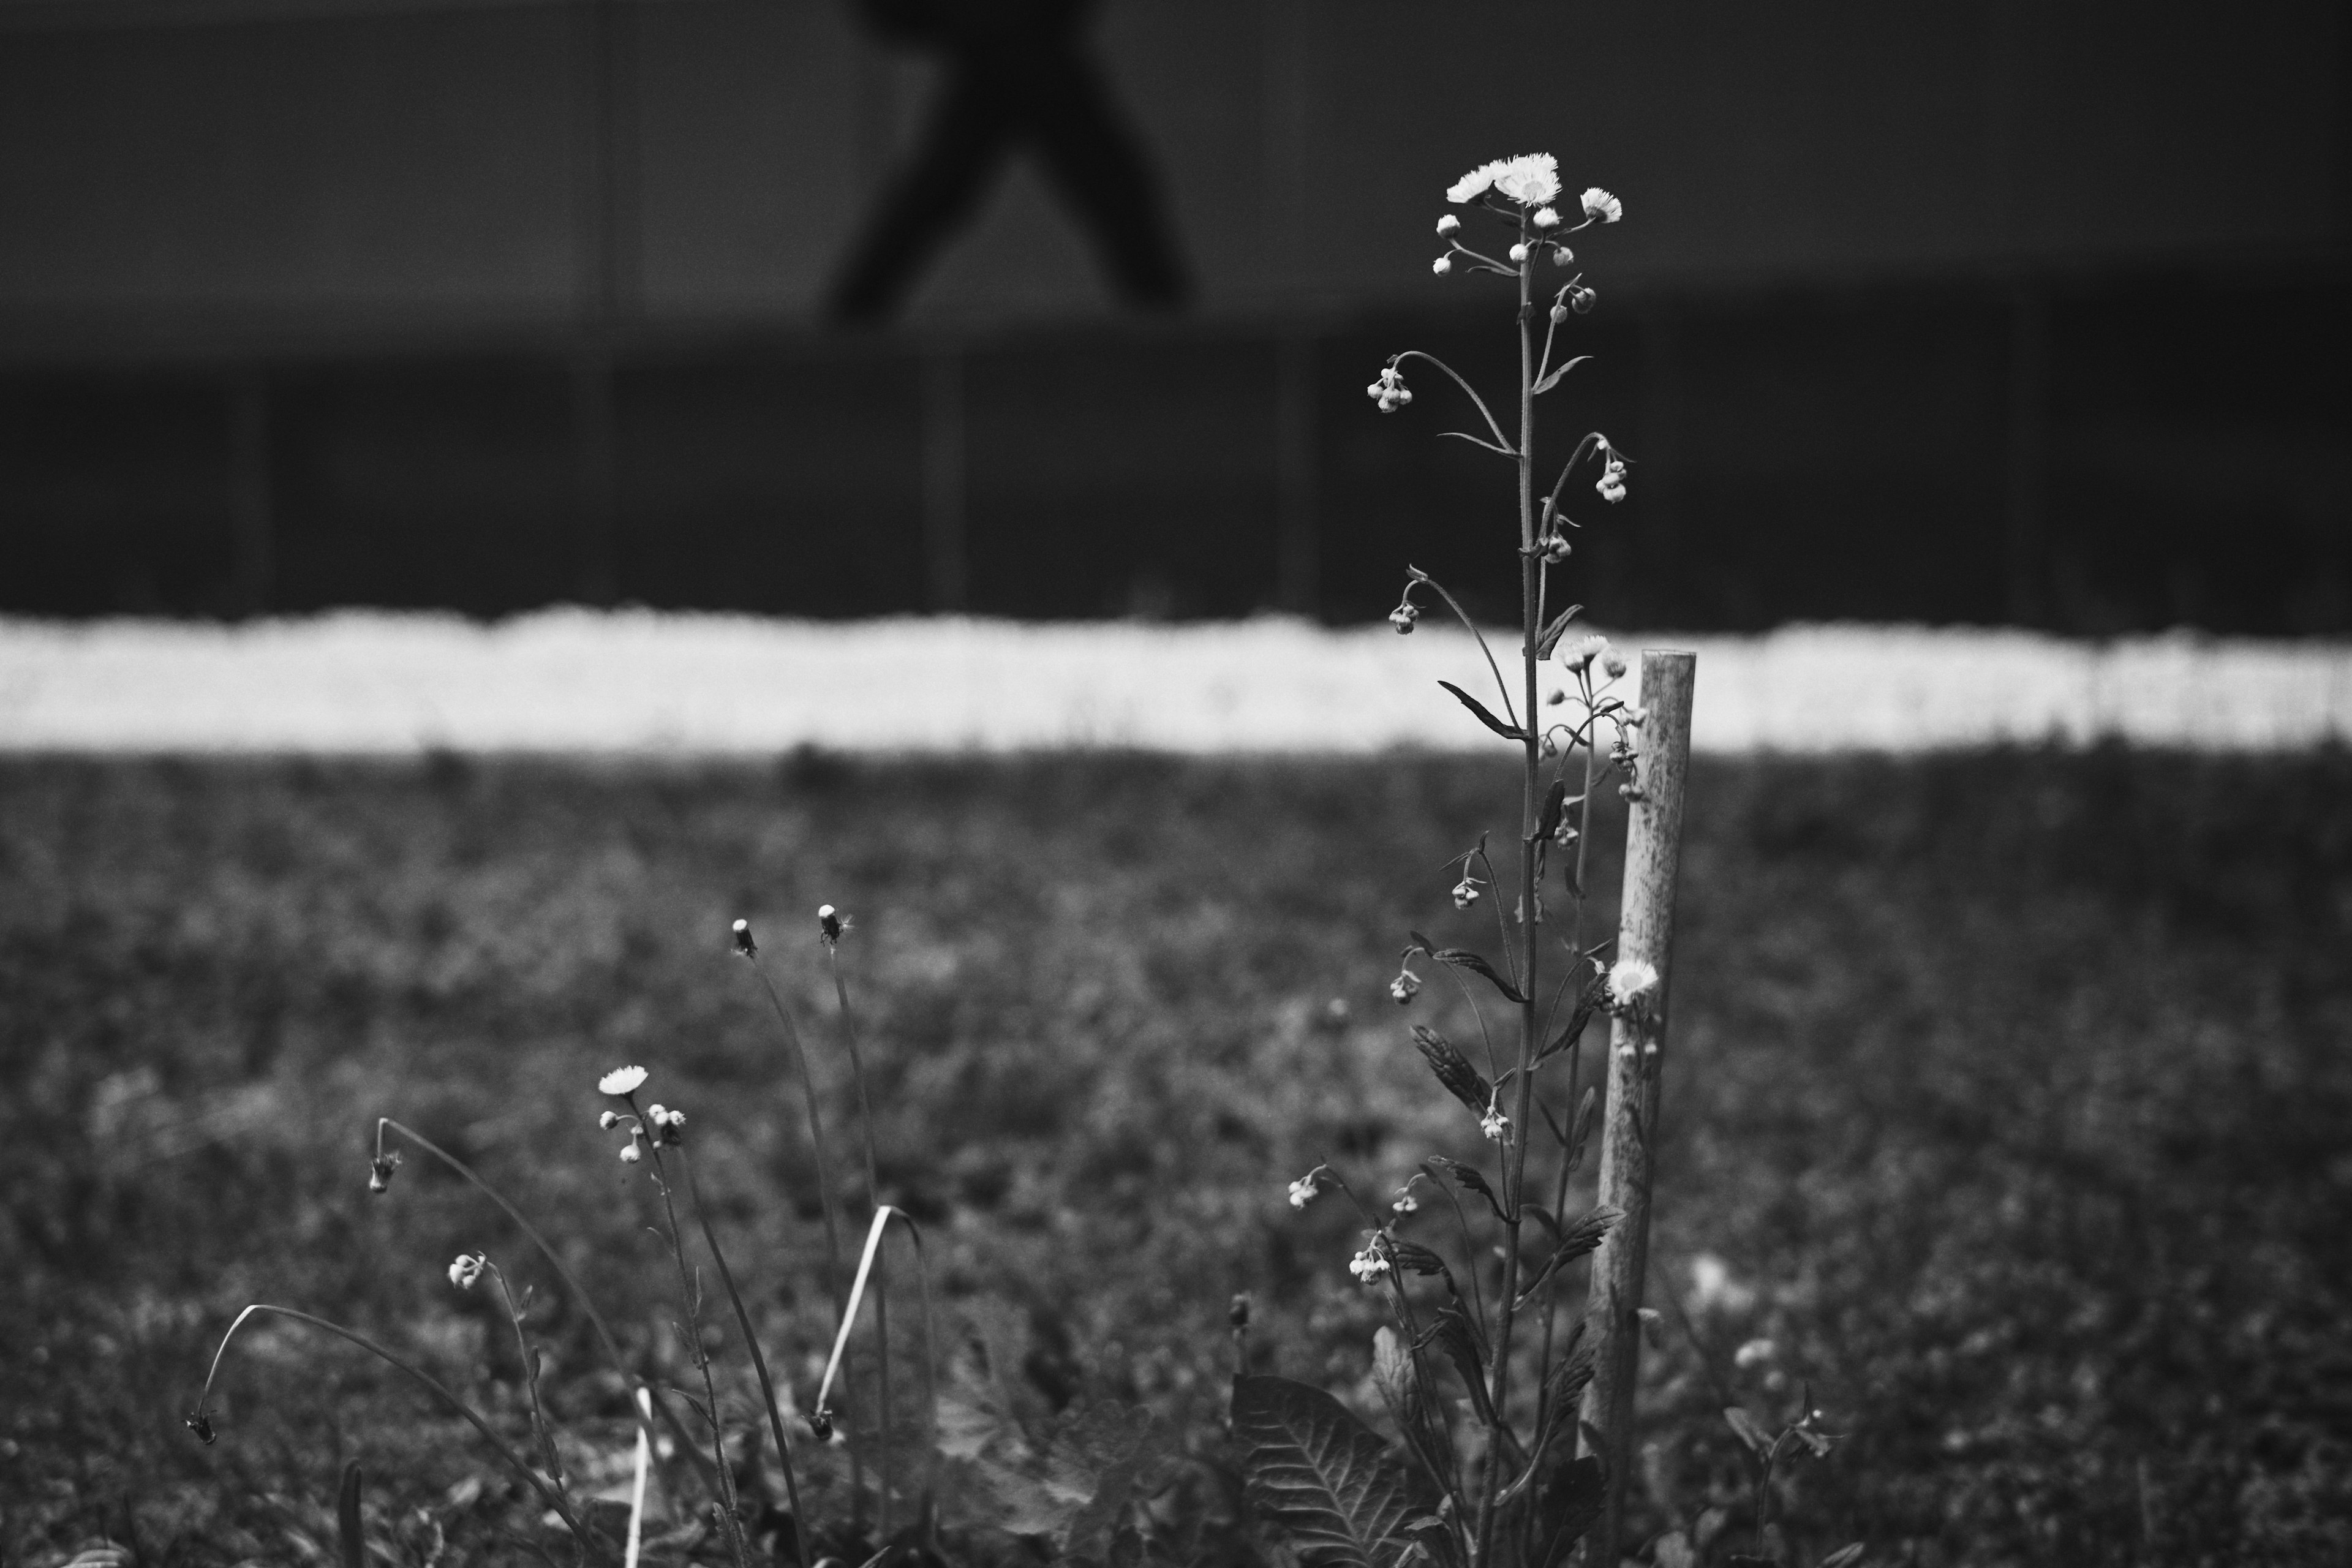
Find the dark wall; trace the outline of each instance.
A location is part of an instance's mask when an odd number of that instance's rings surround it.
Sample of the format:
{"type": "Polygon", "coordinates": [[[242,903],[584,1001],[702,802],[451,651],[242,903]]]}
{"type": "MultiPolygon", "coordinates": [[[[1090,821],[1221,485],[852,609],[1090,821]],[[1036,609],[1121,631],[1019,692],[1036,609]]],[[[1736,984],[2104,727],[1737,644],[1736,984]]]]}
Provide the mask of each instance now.
{"type": "MultiPolygon", "coordinates": [[[[330,356],[199,367],[23,370],[0,377],[0,609],[48,613],[298,611],[347,604],[451,605],[485,616],[574,598],[835,616],[950,608],[1013,616],[1224,616],[1284,606],[1350,621],[1384,614],[1411,560],[1500,617],[1515,601],[1496,538],[1513,529],[1508,465],[1438,433],[1474,417],[1433,374],[1407,412],[1381,417],[1362,389],[1390,353],[1424,347],[1506,399],[1516,368],[1507,314],[1378,312],[1323,327],[1023,331],[921,342],[803,337],[642,342],[614,354],[608,414],[594,412],[605,369],[557,347],[474,355],[330,356]],[[601,464],[582,434],[608,431],[601,464]]],[[[2094,634],[2182,624],[2261,635],[2352,631],[2352,314],[2337,275],[2198,272],[1969,287],[1784,289],[1733,298],[1646,298],[1573,321],[1576,351],[1594,354],[1544,405],[1554,452],[1597,426],[1633,457],[1633,499],[1613,509],[1575,484],[1587,595],[1608,619],[1707,630],[1828,617],[2026,624],[2094,634]]]]}
{"type": "Polygon", "coordinates": [[[1579,245],[1602,295],[1553,428],[1604,426],[1637,458],[1631,502],[1588,517],[1591,595],[1614,618],[1706,629],[1830,616],[2279,632],[2352,630],[2345,263],[2352,176],[2352,22],[2328,3],[1955,4],[1106,0],[1096,33],[1106,74],[1160,161],[1201,300],[1181,323],[1118,322],[1080,233],[1026,165],[1014,167],[889,335],[826,334],[812,311],[866,203],[918,132],[936,73],[860,36],[847,4],[801,0],[0,0],[0,610],[240,614],[351,604],[452,605],[487,615],[572,598],[842,615],[946,607],[1018,615],[1229,615],[1276,605],[1350,620],[1382,613],[1408,558],[1503,607],[1478,530],[1508,526],[1501,465],[1433,433],[1454,420],[1441,391],[1383,420],[1360,388],[1396,348],[1436,345],[1496,386],[1513,367],[1484,281],[1427,273],[1443,186],[1476,160],[1541,146],[1626,199],[1627,221],[1579,245]]]}

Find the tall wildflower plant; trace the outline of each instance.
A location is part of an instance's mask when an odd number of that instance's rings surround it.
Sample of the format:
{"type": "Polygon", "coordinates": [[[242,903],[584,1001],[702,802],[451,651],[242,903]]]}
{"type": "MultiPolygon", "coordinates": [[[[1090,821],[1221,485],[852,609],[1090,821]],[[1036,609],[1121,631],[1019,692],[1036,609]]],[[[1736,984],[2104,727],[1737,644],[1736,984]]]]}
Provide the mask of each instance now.
{"type": "Polygon", "coordinates": [[[1441,974],[1460,995],[1477,1035],[1467,1052],[1428,1022],[1410,1023],[1408,1035],[1443,1089],[1462,1105],[1489,1147],[1476,1163],[1432,1155],[1395,1194],[1365,1200],[1327,1163],[1290,1184],[1295,1208],[1336,1190],[1355,1205],[1366,1228],[1349,1273],[1383,1297],[1394,1318],[1374,1339],[1374,1379],[1402,1440],[1404,1459],[1328,1394],[1279,1377],[1243,1374],[1235,1382],[1232,1421],[1257,1504],[1305,1555],[1386,1563],[1416,1555],[1444,1564],[1562,1563],[1601,1516],[1607,1481],[1599,1456],[1579,1457],[1579,1405],[1595,1366],[1581,1328],[1559,1331],[1560,1279],[1622,1216],[1613,1208],[1562,1213],[1592,1128],[1595,1091],[1584,1082],[1582,1036],[1596,1014],[1643,1010],[1661,989],[1655,968],[1632,961],[1610,969],[1585,927],[1586,853],[1594,794],[1612,779],[1629,799],[1640,799],[1643,711],[1612,690],[1627,666],[1601,637],[1567,637],[1581,606],[1557,604],[1556,579],[1570,558],[1571,502],[1583,494],[1605,506],[1625,499],[1628,458],[1601,432],[1570,446],[1547,489],[1538,468],[1538,405],[1583,358],[1565,356],[1562,329],[1595,307],[1569,237],[1621,220],[1619,199],[1596,186],[1563,202],[1556,159],[1543,153],[1486,163],[1449,188],[1433,272],[1494,275],[1515,288],[1519,355],[1515,431],[1463,376],[1434,356],[1412,349],[1392,357],[1366,390],[1382,414],[1400,414],[1414,401],[1405,373],[1417,362],[1453,382],[1481,423],[1454,435],[1515,467],[1521,610],[1517,665],[1507,670],[1446,585],[1412,566],[1391,623],[1402,634],[1442,605],[1475,638],[1492,679],[1492,699],[1444,682],[1467,712],[1518,752],[1522,809],[1515,855],[1466,846],[1448,871],[1457,910],[1486,903],[1495,917],[1499,959],[1411,933],[1390,994],[1407,1008],[1441,974]]]}

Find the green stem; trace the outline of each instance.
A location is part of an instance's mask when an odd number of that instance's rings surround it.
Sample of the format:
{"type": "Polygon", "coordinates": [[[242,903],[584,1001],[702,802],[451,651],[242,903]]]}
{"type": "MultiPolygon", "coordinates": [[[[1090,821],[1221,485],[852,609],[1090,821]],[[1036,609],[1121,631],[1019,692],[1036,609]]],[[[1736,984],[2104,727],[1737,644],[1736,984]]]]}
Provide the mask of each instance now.
{"type": "Polygon", "coordinates": [[[540,1398],[536,1368],[525,1331],[522,1313],[519,1309],[503,1273],[495,1263],[487,1263],[509,1313],[518,1344],[519,1356],[529,1397],[531,1424],[546,1471],[561,1488],[563,1484],[563,1475],[540,1398]]]}
{"type": "MultiPolygon", "coordinates": [[[[886,1542],[891,1535],[893,1473],[889,1431],[892,1402],[887,1258],[877,1257],[875,1282],[877,1322],[878,1408],[877,1412],[880,1535],[886,1542]]],[[[863,1070],[856,1021],[839,965],[836,941],[829,937],[824,941],[828,967],[835,984],[860,1106],[869,1204],[878,1213],[885,1206],[879,1192],[875,1123],[866,1079],[863,1070]]]]}
{"type": "Polygon", "coordinates": [[[797,1543],[805,1545],[809,1521],[803,1510],[791,1448],[768,1365],[729,1267],[711,1226],[693,1169],[682,1144],[676,1148],[681,1170],[685,1173],[698,1224],[728,1294],[760,1383],[784,1479],[797,1543]]]}
{"type": "MultiPolygon", "coordinates": [[[[440,1161],[497,1205],[527,1237],[561,1279],[587,1316],[609,1361],[626,1386],[645,1389],[665,1417],[676,1426],[675,1418],[649,1382],[630,1370],[604,1318],[583,1286],[545,1238],[502,1194],[487,1183],[471,1167],[427,1138],[393,1118],[379,1117],[377,1136],[378,1156],[382,1161],[384,1133],[391,1131],[440,1161]]],[[[632,1398],[631,1412],[650,1446],[658,1451],[653,1427],[632,1398]]],[[[706,1474],[705,1480],[716,1489],[716,1479],[706,1474]]]]}
{"type": "Polygon", "coordinates": [[[245,1308],[223,1337],[191,1421],[204,1436],[205,1412],[226,1351],[237,1331],[255,1313],[272,1313],[299,1321],[338,1336],[381,1359],[421,1384],[465,1419],[492,1446],[503,1461],[536,1490],[579,1542],[583,1552],[593,1552],[593,1543],[563,1496],[542,1480],[473,1409],[436,1379],[365,1335],[331,1321],[297,1310],[257,1302],[245,1308]]]}
{"type": "MultiPolygon", "coordinates": [[[[723,1421],[710,1369],[710,1359],[702,1347],[699,1292],[684,1258],[682,1236],[656,1134],[647,1133],[656,1184],[661,1194],[667,1224],[666,1239],[669,1242],[680,1283],[688,1354],[705,1387],[705,1413],[711,1427],[710,1437],[718,1476],[722,1531],[730,1554],[739,1568],[749,1568],[731,1468],[725,1455],[723,1421]]],[[[631,1110],[644,1123],[633,1094],[626,1099],[631,1110]]]]}
{"type": "MultiPolygon", "coordinates": [[[[1519,1269],[1520,1205],[1535,1054],[1538,1047],[1538,972],[1534,833],[1539,812],[1540,740],[1532,723],[1523,728],[1522,807],[1520,847],[1521,1045],[1513,1135],[1505,1151],[1505,1266],[1490,1395],[1497,1417],[1496,1441],[1490,1447],[1481,1487],[1477,1561],[1491,1563],[1498,1491],[1504,1483],[1500,1436],[1506,1416],[1519,1269]]],[[[1520,550],[1525,712],[1536,713],[1538,699],[1537,637],[1541,564],[1536,549],[1532,469],[1534,425],[1533,345],[1527,327],[1530,304],[1530,263],[1519,264],[1518,305],[1520,437],[1517,456],[1520,550]]],[[[1523,244],[1528,231],[1524,217],[1521,226],[1523,244]]]]}

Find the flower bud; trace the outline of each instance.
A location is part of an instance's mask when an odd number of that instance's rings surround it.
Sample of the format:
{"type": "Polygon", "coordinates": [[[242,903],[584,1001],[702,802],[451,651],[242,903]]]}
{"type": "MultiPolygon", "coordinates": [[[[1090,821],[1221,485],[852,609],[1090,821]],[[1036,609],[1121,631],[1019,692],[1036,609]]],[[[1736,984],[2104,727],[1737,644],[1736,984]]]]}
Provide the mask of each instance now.
{"type": "Polygon", "coordinates": [[[1580,287],[1570,291],[1570,301],[1572,308],[1578,314],[1589,314],[1593,308],[1596,300],[1595,291],[1588,288],[1580,287]]]}
{"type": "Polygon", "coordinates": [[[1510,248],[1508,255],[1510,260],[1515,263],[1525,263],[1528,256],[1528,247],[1524,243],[1516,243],[1510,248]]]}
{"type": "Polygon", "coordinates": [[[735,952],[740,955],[751,956],[757,952],[757,949],[748,920],[739,918],[732,924],[732,934],[735,952]]]}
{"type": "Polygon", "coordinates": [[[599,1122],[600,1130],[610,1131],[619,1122],[620,1117],[616,1112],[607,1110],[600,1115],[599,1122]]]}
{"type": "Polygon", "coordinates": [[[1551,254],[1555,266],[1564,268],[1573,264],[1575,258],[1573,251],[1566,246],[1555,244],[1552,247],[1551,254]]]}
{"type": "Polygon", "coordinates": [[[1432,270],[1434,275],[1443,276],[1450,274],[1453,269],[1453,260],[1450,255],[1442,255],[1433,258],[1432,264],[1432,270]]]}
{"type": "Polygon", "coordinates": [[[1549,320],[1555,326],[1565,321],[1570,312],[1564,304],[1555,303],[1549,311],[1549,320]]]}
{"type": "Polygon", "coordinates": [[[640,1149],[634,1140],[618,1152],[618,1157],[621,1162],[626,1163],[637,1163],[641,1158],[640,1149]]]}
{"type": "Polygon", "coordinates": [[[1409,603],[1403,603],[1391,611],[1388,618],[1400,635],[1409,635],[1413,630],[1420,613],[1417,607],[1409,603]]]}
{"type": "Polygon", "coordinates": [[[1440,237],[1450,236],[1458,232],[1462,226],[1459,217],[1449,214],[1441,216],[1435,226],[1435,231],[1440,237]]]}
{"type": "Polygon", "coordinates": [[[1548,205],[1538,209],[1532,217],[1533,226],[1540,229],[1547,229],[1556,226],[1560,220],[1555,209],[1548,205]]]}
{"type": "Polygon", "coordinates": [[[829,904],[822,905],[817,913],[821,935],[828,944],[837,943],[843,932],[843,922],[834,905],[829,904]]]}
{"type": "Polygon", "coordinates": [[[1612,649],[1602,661],[1606,673],[1612,678],[1622,678],[1626,672],[1628,666],[1622,655],[1612,649]]]}

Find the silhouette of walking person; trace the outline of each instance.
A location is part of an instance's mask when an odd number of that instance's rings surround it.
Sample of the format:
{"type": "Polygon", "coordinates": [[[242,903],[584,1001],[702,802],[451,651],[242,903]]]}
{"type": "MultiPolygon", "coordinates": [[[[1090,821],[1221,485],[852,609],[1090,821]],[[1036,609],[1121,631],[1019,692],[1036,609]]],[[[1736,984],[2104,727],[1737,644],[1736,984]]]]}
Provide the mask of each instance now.
{"type": "Polygon", "coordinates": [[[1095,0],[857,0],[867,26],[887,41],[944,54],[949,75],[916,151],[873,210],[833,289],[828,313],[840,323],[877,324],[892,318],[937,253],[974,217],[1003,166],[1024,142],[1034,152],[1060,195],[1084,223],[1121,298],[1139,309],[1167,310],[1182,306],[1191,292],[1157,178],[1141,141],[1121,117],[1081,34],[1095,0]]]}

